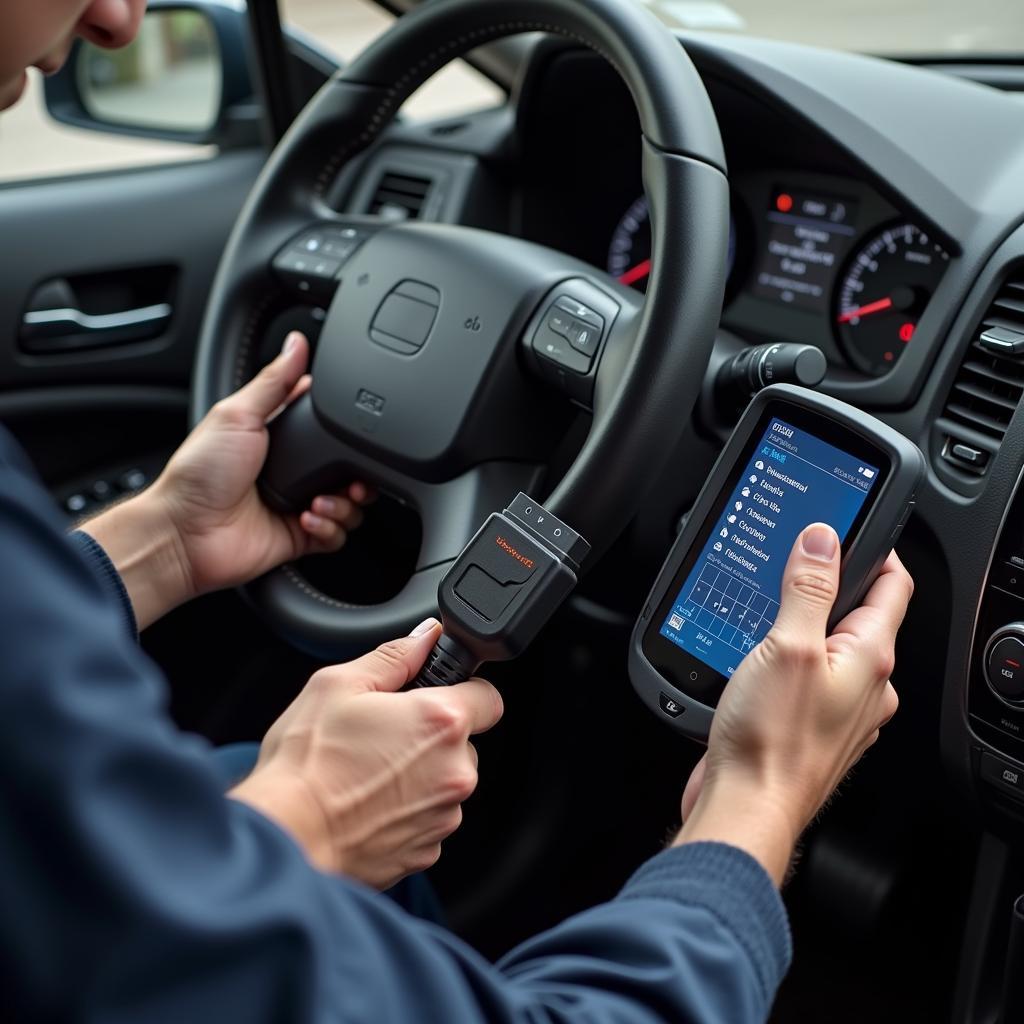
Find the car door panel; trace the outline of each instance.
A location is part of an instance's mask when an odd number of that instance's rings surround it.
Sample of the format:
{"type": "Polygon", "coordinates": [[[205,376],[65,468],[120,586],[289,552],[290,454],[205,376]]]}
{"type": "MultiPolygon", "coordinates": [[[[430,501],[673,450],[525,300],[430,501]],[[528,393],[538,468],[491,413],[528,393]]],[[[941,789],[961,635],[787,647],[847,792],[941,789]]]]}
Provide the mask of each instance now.
{"type": "Polygon", "coordinates": [[[262,150],[228,153],[206,161],[0,188],[0,215],[7,252],[0,288],[0,393],[21,388],[123,384],[186,387],[206,298],[221,252],[238,211],[264,160],[262,150]],[[39,350],[40,326],[49,331],[56,344],[39,350]],[[36,324],[24,322],[30,308],[37,311],[36,324]]]}

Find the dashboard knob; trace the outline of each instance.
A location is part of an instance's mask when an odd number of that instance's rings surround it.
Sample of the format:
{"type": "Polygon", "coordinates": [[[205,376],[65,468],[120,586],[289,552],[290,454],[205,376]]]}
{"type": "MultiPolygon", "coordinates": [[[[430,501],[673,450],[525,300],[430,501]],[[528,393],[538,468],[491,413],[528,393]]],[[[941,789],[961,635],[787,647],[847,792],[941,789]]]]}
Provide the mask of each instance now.
{"type": "Polygon", "coordinates": [[[985,649],[984,670],[988,685],[999,699],[1017,708],[1024,707],[1024,623],[1010,623],[993,633],[985,649]]]}

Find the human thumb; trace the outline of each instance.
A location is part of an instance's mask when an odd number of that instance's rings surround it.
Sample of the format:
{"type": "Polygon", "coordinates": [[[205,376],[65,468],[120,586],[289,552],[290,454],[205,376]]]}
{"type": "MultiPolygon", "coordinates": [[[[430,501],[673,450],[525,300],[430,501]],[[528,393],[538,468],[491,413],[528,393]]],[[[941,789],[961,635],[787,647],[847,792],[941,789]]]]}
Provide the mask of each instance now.
{"type": "Polygon", "coordinates": [[[357,689],[384,692],[400,690],[418,674],[442,630],[439,622],[429,618],[408,636],[387,642],[360,658],[342,667],[342,682],[357,689]]]}
{"type": "Polygon", "coordinates": [[[825,639],[829,619],[838,590],[839,581],[840,543],[836,532],[826,524],[816,523],[807,527],[798,537],[787,563],[783,577],[780,606],[775,622],[775,632],[806,642],[825,639]]]}
{"type": "Polygon", "coordinates": [[[309,359],[309,342],[300,332],[291,332],[286,339],[281,353],[254,378],[227,401],[242,405],[247,412],[265,420],[287,400],[293,389],[306,370],[309,359]]]}

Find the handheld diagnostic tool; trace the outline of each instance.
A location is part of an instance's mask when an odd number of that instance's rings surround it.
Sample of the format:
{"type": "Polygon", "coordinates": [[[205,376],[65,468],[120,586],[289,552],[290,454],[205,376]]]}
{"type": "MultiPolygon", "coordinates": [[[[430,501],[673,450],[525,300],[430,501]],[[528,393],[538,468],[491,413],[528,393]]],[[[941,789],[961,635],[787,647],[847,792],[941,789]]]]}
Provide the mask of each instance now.
{"type": "Polygon", "coordinates": [[[714,467],[660,573],[633,631],[629,662],[630,677],[637,692],[652,711],[678,731],[703,741],[708,735],[714,709],[731,674],[771,628],[779,605],[782,575],[796,538],[810,523],[825,522],[835,529],[842,544],[841,580],[829,627],[860,602],[897,540],[913,509],[914,497],[926,470],[919,448],[886,424],[850,406],[796,386],[776,385],[761,391],[751,402],[714,467]]]}

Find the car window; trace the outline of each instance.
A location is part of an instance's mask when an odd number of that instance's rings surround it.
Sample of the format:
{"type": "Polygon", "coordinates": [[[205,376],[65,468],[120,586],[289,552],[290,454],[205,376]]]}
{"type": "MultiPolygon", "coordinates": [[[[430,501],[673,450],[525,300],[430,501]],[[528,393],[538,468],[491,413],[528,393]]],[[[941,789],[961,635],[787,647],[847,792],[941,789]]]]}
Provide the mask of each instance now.
{"type": "MultiPolygon", "coordinates": [[[[395,17],[368,0],[279,0],[284,21],[307,33],[319,46],[327,49],[343,62],[349,61],[378,35],[392,24],[395,17]]],[[[462,60],[449,65],[420,89],[403,108],[403,115],[416,120],[451,115],[498,104],[504,99],[503,92],[488,79],[462,60]]]]}
{"type": "Polygon", "coordinates": [[[216,153],[217,148],[128,138],[77,129],[55,123],[44,108],[42,82],[33,74],[28,90],[19,104],[0,118],[0,183],[24,180],[208,158],[216,153]]]}
{"type": "MultiPolygon", "coordinates": [[[[220,100],[220,79],[214,39],[207,20],[192,12],[167,12],[164,16],[145,19],[135,44],[118,52],[95,49],[88,51],[90,78],[82,83],[83,97],[88,92],[96,115],[114,123],[138,123],[141,116],[150,118],[154,127],[179,127],[174,120],[185,114],[198,117],[201,123],[211,124],[220,100]]],[[[32,70],[29,87],[22,101],[0,119],[0,182],[118,169],[149,164],[208,158],[216,153],[215,147],[139,139],[69,127],[55,122],[45,108],[42,79],[32,70]]]]}
{"type": "MultiPolygon", "coordinates": [[[[58,125],[45,110],[41,78],[32,70],[30,86],[22,102],[0,119],[0,183],[209,158],[218,151],[213,147],[130,138],[58,125]]],[[[282,0],[282,14],[287,23],[307,34],[315,44],[347,62],[393,22],[393,16],[366,0],[282,0]]],[[[501,102],[503,95],[495,85],[462,61],[446,68],[414,96],[403,112],[410,118],[423,118],[464,112],[501,102]]],[[[110,62],[112,74],[120,72],[123,55],[110,62]]],[[[147,98],[149,104],[161,94],[154,87],[147,98]]],[[[152,45],[154,40],[142,38],[138,46],[152,45]]]]}

